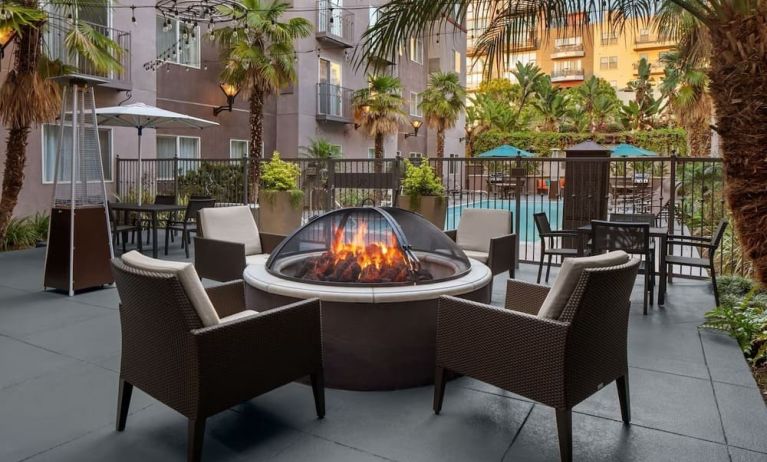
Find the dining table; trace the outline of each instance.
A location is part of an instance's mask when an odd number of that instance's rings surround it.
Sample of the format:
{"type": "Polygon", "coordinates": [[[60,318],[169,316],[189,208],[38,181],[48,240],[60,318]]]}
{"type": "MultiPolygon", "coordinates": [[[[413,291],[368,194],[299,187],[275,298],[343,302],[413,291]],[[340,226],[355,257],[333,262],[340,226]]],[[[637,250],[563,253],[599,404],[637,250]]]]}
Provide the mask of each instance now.
{"type": "MultiPolygon", "coordinates": [[[[650,237],[654,239],[658,239],[658,243],[660,247],[659,266],[658,305],[664,305],[665,299],[667,272],[666,258],[667,248],[667,242],[669,234],[668,228],[664,227],[651,226],[649,229],[650,237]]],[[[578,240],[578,255],[584,255],[587,238],[591,233],[592,229],[591,223],[581,226],[577,228],[580,237],[578,240]]]]}
{"type": "Polygon", "coordinates": [[[147,204],[125,203],[118,203],[110,203],[109,208],[115,211],[126,212],[134,212],[140,214],[149,215],[150,219],[152,235],[152,254],[153,258],[158,258],[158,240],[157,236],[158,220],[159,213],[167,213],[178,212],[186,209],[186,205],[168,204],[147,204]]]}

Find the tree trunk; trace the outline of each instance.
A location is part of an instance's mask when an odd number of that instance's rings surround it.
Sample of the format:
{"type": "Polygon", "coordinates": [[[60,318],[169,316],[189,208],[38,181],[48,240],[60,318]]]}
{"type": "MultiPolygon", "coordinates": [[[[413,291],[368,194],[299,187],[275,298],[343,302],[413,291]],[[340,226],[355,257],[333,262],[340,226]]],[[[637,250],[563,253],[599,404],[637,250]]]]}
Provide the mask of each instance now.
{"type": "Polygon", "coordinates": [[[374,139],[374,154],[376,161],[374,164],[374,173],[382,173],[383,169],[383,163],[379,161],[384,158],[384,135],[381,133],[376,133],[374,139]]]}
{"type": "Polygon", "coordinates": [[[767,188],[767,97],[767,59],[764,50],[767,39],[767,3],[761,1],[758,7],[747,16],[726,10],[717,18],[718,22],[710,30],[713,47],[710,65],[710,89],[718,121],[717,129],[722,141],[726,199],[732,215],[734,228],[742,246],[744,254],[753,262],[757,279],[767,285],[767,188]]]}
{"type": "MultiPolygon", "coordinates": [[[[26,148],[31,124],[27,115],[21,115],[15,120],[4,120],[9,129],[6,148],[6,155],[0,199],[0,242],[4,242],[9,224],[18,201],[18,197],[23,186],[26,160],[26,148]]],[[[11,72],[15,74],[15,78],[21,81],[29,81],[25,77],[37,72],[40,49],[40,30],[30,26],[23,26],[17,42],[14,57],[14,66],[11,72]]],[[[25,98],[24,94],[17,91],[14,96],[21,98],[25,98]]],[[[6,78],[11,78],[9,74],[6,78]]]]}
{"type": "Polygon", "coordinates": [[[250,180],[249,199],[251,203],[257,202],[260,180],[261,167],[260,162],[262,158],[263,128],[263,111],[264,93],[254,90],[251,94],[249,100],[249,106],[250,112],[249,116],[250,134],[250,159],[249,174],[250,180]]]}
{"type": "Polygon", "coordinates": [[[436,171],[439,178],[442,179],[443,171],[443,164],[445,145],[445,129],[441,128],[437,130],[437,153],[436,171]]]}
{"type": "Polygon", "coordinates": [[[709,126],[708,120],[703,119],[699,119],[687,127],[687,132],[690,151],[689,155],[696,157],[709,157],[711,150],[711,130],[709,126]]]}

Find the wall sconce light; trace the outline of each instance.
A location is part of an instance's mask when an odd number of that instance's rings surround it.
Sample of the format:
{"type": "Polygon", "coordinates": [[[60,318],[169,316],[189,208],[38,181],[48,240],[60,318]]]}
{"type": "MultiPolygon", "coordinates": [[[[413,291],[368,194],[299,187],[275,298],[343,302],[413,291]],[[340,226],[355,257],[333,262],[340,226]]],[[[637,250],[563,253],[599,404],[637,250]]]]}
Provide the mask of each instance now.
{"type": "Polygon", "coordinates": [[[2,60],[4,56],[4,51],[7,45],[15,38],[16,34],[15,30],[10,27],[4,27],[0,29],[0,60],[2,60]]]}
{"type": "Polygon", "coordinates": [[[423,122],[422,121],[418,119],[413,119],[415,120],[410,121],[414,131],[413,133],[406,133],[404,136],[405,140],[406,139],[410,137],[414,137],[418,136],[418,132],[423,122]]]}
{"type": "Polygon", "coordinates": [[[226,97],[227,101],[226,105],[217,107],[213,109],[214,116],[216,116],[221,112],[225,110],[232,112],[232,107],[236,97],[240,93],[240,88],[236,85],[222,82],[219,86],[226,97]]]}

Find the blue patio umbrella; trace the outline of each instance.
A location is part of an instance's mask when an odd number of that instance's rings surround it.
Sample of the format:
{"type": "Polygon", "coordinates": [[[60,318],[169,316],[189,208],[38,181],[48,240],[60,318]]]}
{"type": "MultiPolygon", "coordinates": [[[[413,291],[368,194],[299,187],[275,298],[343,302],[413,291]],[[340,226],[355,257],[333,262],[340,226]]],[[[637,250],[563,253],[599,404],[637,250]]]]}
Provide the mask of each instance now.
{"type": "Polygon", "coordinates": [[[483,158],[497,158],[501,157],[505,158],[526,157],[534,157],[534,154],[524,150],[508,145],[504,144],[488,151],[481,153],[476,157],[483,158]]]}
{"type": "Polygon", "coordinates": [[[615,146],[612,151],[612,156],[617,157],[636,157],[657,156],[657,153],[629,144],[623,143],[615,146]]]}

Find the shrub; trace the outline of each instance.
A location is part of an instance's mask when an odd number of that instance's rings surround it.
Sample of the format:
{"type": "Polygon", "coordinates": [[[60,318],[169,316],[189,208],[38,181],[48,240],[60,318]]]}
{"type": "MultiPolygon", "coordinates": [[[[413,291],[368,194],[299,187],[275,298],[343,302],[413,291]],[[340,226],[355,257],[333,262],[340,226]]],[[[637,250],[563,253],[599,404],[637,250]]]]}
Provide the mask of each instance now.
{"type": "Polygon", "coordinates": [[[299,187],[300,169],[297,164],[281,160],[279,152],[275,151],[272,158],[267,162],[263,163],[261,174],[262,197],[267,201],[273,203],[276,198],[276,192],[288,192],[290,196],[291,205],[295,208],[301,207],[304,195],[303,191],[299,187]]]}
{"type": "Polygon", "coordinates": [[[0,244],[0,250],[11,250],[22,249],[34,246],[38,240],[47,240],[49,216],[45,214],[37,213],[35,215],[21,218],[12,218],[9,223],[5,238],[0,244]]]}
{"type": "MultiPolygon", "coordinates": [[[[193,195],[205,195],[213,197],[219,201],[230,202],[242,202],[243,165],[239,163],[227,162],[208,162],[202,161],[198,168],[187,171],[178,177],[178,188],[180,197],[187,197],[193,195]]],[[[154,198],[150,198],[148,202],[152,202],[154,198]]]]}
{"type": "Polygon", "coordinates": [[[412,163],[408,160],[404,161],[405,168],[402,183],[403,193],[411,197],[432,196],[442,196],[444,193],[444,187],[440,179],[433,168],[426,162],[422,162],[417,166],[412,163]]]}

